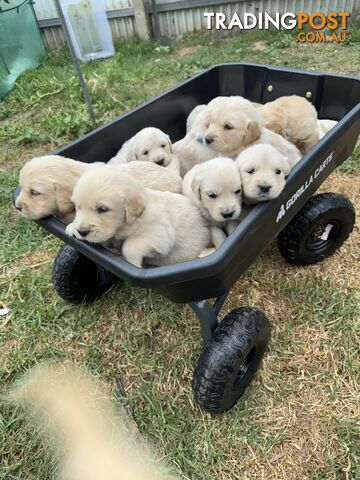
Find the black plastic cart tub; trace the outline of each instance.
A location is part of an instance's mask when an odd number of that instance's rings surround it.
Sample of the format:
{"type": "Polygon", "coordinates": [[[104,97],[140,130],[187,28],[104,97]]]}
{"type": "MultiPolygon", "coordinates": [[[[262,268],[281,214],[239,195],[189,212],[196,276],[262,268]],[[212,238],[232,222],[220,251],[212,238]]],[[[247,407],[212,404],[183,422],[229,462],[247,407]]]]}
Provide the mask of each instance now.
{"type": "Polygon", "coordinates": [[[106,161],[114,155],[124,142],[144,127],[155,126],[168,133],[174,143],[184,136],[187,116],[196,105],[206,103],[216,96],[240,95],[254,102],[264,103],[285,95],[297,94],[305,97],[314,104],[320,118],[340,121],[289,173],[285,188],[279,198],[256,206],[218,250],[210,256],[180,264],[144,269],[137,268],[107,250],[67,236],[63,224],[55,218],[44,219],[38,223],[69,245],[55,263],[54,272],[57,279],[71,278],[74,284],[82,288],[86,294],[91,285],[84,284],[95,274],[98,281],[96,294],[105,290],[111,282],[109,272],[119,278],[141,287],[156,289],[174,302],[190,303],[200,320],[203,337],[206,345],[194,375],[193,388],[196,400],[206,411],[219,412],[229,409],[244,391],[257,369],[270,337],[270,327],[265,316],[258,309],[240,308],[230,313],[218,326],[217,317],[229,290],[254,260],[278,234],[281,254],[294,263],[305,264],[321,260],[335,251],[350,234],[354,221],[354,209],[348,200],[336,194],[328,194],[312,197],[318,188],[335,168],[347,159],[353,151],[360,132],[360,80],[356,77],[243,63],[230,63],[213,66],[209,69],[55,152],[60,155],[86,162],[106,161]],[[82,275],[74,273],[67,277],[70,263],[74,266],[83,262],[82,275]],[[216,297],[215,303],[212,308],[206,300],[216,297]]]}
{"type": "Polygon", "coordinates": [[[284,190],[279,198],[268,203],[257,206],[222,246],[211,256],[179,264],[147,269],[140,269],[100,247],[95,247],[67,236],[62,223],[52,217],[39,222],[45,228],[115,275],[142,287],[158,289],[172,301],[182,303],[219,296],[227,291],[261,252],[276,236],[318,188],[328,175],[352,153],[360,131],[360,80],[353,77],[239,63],[218,65],[213,67],[94,131],[82,138],[60,149],[54,153],[86,162],[107,161],[115,154],[124,142],[144,127],[155,126],[169,134],[173,142],[183,138],[187,115],[197,104],[206,103],[218,95],[241,95],[252,101],[264,103],[280,96],[294,94],[308,96],[319,112],[319,118],[340,120],[339,124],[328,133],[291,171],[284,190]],[[287,206],[291,202],[282,218],[277,219],[282,206],[287,206]],[[315,176],[319,169],[331,155],[331,161],[315,176]],[[296,193],[306,185],[303,194],[296,193]],[[295,194],[298,199],[291,201],[295,194]],[[312,176],[313,181],[308,185],[312,176]]]}

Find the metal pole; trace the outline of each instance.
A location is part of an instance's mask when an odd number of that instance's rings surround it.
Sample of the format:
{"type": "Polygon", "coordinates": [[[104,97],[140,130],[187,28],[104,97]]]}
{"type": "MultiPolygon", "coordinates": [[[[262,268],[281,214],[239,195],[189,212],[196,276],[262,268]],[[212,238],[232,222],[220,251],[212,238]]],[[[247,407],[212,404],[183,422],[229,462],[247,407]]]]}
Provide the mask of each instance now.
{"type": "Polygon", "coordinates": [[[152,12],[153,22],[155,37],[158,42],[160,42],[160,36],[161,38],[160,29],[159,17],[157,9],[156,0],[151,0],[152,12]]]}
{"type": "Polygon", "coordinates": [[[189,305],[197,316],[200,322],[201,333],[203,340],[204,346],[210,338],[217,327],[218,323],[216,314],[209,304],[206,300],[199,300],[201,301],[190,302],[189,305]]]}
{"type": "Polygon", "coordinates": [[[60,3],[60,0],[54,0],[63,30],[70,50],[75,70],[77,74],[84,98],[88,111],[90,117],[94,124],[96,121],[95,116],[91,101],[81,69],[76,54],[69,31],[66,22],[60,3]]]}

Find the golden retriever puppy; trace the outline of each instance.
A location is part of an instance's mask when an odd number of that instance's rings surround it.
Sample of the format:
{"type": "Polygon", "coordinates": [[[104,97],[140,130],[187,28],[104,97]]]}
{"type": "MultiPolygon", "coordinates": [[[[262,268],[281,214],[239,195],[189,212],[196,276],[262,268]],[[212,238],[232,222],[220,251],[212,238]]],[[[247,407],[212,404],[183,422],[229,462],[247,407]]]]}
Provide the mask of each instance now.
{"type": "Polygon", "coordinates": [[[172,144],[169,136],[159,129],[152,127],[148,127],[141,130],[135,135],[123,144],[122,148],[118,152],[113,158],[109,160],[108,164],[112,165],[136,161],[137,160],[152,162],[163,167],[168,167],[179,171],[178,161],[172,150],[172,144]]]}
{"type": "Polygon", "coordinates": [[[202,118],[206,128],[204,135],[204,142],[220,156],[225,156],[235,159],[240,152],[250,145],[257,143],[264,143],[272,145],[285,156],[286,156],[291,164],[295,164],[302,156],[295,146],[281,136],[263,127],[263,120],[260,108],[256,108],[253,103],[242,97],[238,96],[232,96],[230,97],[217,97],[210,102],[207,107],[202,113],[202,118]]]}
{"type": "Polygon", "coordinates": [[[216,97],[208,104],[203,116],[206,129],[204,133],[204,142],[220,155],[226,156],[234,159],[240,151],[255,142],[260,138],[262,130],[262,118],[259,112],[249,100],[239,96],[232,96],[228,97],[216,97]]]}
{"type": "Polygon", "coordinates": [[[241,178],[237,167],[234,161],[229,158],[224,158],[218,157],[195,166],[186,174],[183,180],[183,194],[192,200],[198,207],[210,227],[212,245],[217,248],[222,244],[227,237],[237,226],[237,220],[241,212],[241,178]]]}
{"type": "Polygon", "coordinates": [[[10,395],[10,400],[26,409],[44,434],[49,447],[56,454],[58,478],[66,480],[173,480],[177,478],[163,463],[156,459],[154,454],[142,439],[134,422],[121,405],[115,405],[106,386],[88,374],[82,372],[67,364],[57,364],[53,363],[35,368],[17,384],[10,395]]]}
{"type": "Polygon", "coordinates": [[[74,190],[72,198],[76,206],[76,217],[66,230],[68,234],[93,243],[111,242],[121,245],[122,254],[127,261],[138,267],[142,267],[143,263],[153,265],[161,265],[182,262],[196,258],[209,242],[209,232],[197,207],[187,198],[181,195],[168,192],[161,192],[145,188],[132,176],[108,167],[100,167],[95,171],[88,171],[81,177],[74,190]]]}
{"type": "Polygon", "coordinates": [[[74,213],[74,205],[71,200],[71,196],[75,185],[81,175],[89,168],[90,164],[55,155],[48,155],[34,158],[25,164],[21,170],[19,178],[20,193],[15,202],[15,207],[27,218],[37,220],[51,215],[55,215],[60,218],[66,223],[72,220],[74,213]]]}
{"type": "Polygon", "coordinates": [[[187,121],[187,132],[185,137],[173,145],[174,152],[179,159],[180,167],[180,175],[183,177],[193,166],[201,163],[216,157],[216,153],[203,142],[203,137],[206,129],[205,118],[206,106],[202,105],[198,105],[190,114],[187,121]]]}
{"type": "MultiPolygon", "coordinates": [[[[98,162],[90,164],[55,155],[34,158],[26,163],[20,172],[19,184],[21,189],[15,203],[16,208],[27,218],[37,220],[54,214],[65,223],[71,222],[75,214],[75,207],[71,199],[74,187],[81,175],[90,168],[94,168],[104,164],[98,162]]],[[[112,167],[133,174],[145,187],[177,193],[181,192],[182,181],[177,172],[161,168],[157,165],[147,162],[136,162],[112,167]]]]}
{"type": "Polygon", "coordinates": [[[198,137],[194,131],[190,131],[184,138],[174,144],[174,151],[179,159],[180,169],[180,176],[182,177],[190,170],[196,165],[209,160],[216,157],[216,153],[214,151],[203,144],[201,137],[198,137]]]}
{"type": "Polygon", "coordinates": [[[160,191],[166,191],[176,193],[181,193],[182,185],[182,180],[179,174],[174,170],[162,167],[152,162],[136,161],[138,162],[132,162],[125,164],[110,166],[107,167],[120,169],[120,171],[125,171],[131,174],[145,187],[160,191]]]}
{"type": "Polygon", "coordinates": [[[190,113],[187,119],[186,126],[186,133],[188,133],[192,128],[195,123],[197,117],[205,108],[206,110],[206,104],[199,104],[201,105],[197,105],[190,113]]]}
{"type": "Polygon", "coordinates": [[[314,106],[305,98],[295,95],[284,96],[267,103],[259,109],[264,119],[264,126],[274,132],[281,135],[292,143],[295,144],[303,155],[312,148],[319,140],[319,133],[317,119],[317,112],[314,106]]]}
{"type": "Polygon", "coordinates": [[[264,144],[272,146],[286,158],[291,168],[302,158],[302,154],[296,146],[284,138],[280,135],[275,133],[268,129],[264,128],[263,127],[261,136],[259,140],[253,143],[256,144],[264,144]]]}
{"type": "Polygon", "coordinates": [[[322,120],[318,120],[318,127],[319,139],[323,138],[338,122],[333,120],[321,119],[322,120]]]}
{"type": "Polygon", "coordinates": [[[243,195],[244,202],[249,205],[273,199],[278,197],[282,191],[285,185],[285,179],[290,170],[290,165],[285,157],[271,145],[257,144],[246,149],[239,154],[235,162],[239,170],[242,183],[243,195]]]}

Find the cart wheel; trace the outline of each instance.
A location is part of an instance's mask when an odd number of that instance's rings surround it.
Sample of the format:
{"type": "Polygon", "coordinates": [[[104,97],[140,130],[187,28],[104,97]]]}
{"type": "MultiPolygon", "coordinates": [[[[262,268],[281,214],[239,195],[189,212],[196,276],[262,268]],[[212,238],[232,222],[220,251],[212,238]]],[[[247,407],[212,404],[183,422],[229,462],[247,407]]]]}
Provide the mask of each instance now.
{"type": "Polygon", "coordinates": [[[310,199],[295,216],[278,236],[278,245],[281,255],[287,260],[292,263],[300,265],[312,264],[321,261],[330,256],[346,241],[353,229],[355,221],[355,211],[351,202],[346,198],[340,195],[333,193],[325,193],[314,196],[310,199]]]}
{"type": "Polygon", "coordinates": [[[81,254],[71,246],[65,244],[60,250],[54,262],[52,276],[53,286],[58,295],[63,299],[71,303],[77,304],[84,301],[90,302],[101,296],[105,291],[109,289],[114,280],[113,276],[107,272],[100,270],[96,264],[81,254]]]}
{"type": "Polygon", "coordinates": [[[244,307],[233,310],[223,319],[206,345],[204,350],[199,359],[193,378],[193,392],[195,400],[203,410],[213,413],[222,413],[232,408],[245,391],[257,371],[269,343],[271,332],[271,326],[265,314],[257,308],[244,307]]]}

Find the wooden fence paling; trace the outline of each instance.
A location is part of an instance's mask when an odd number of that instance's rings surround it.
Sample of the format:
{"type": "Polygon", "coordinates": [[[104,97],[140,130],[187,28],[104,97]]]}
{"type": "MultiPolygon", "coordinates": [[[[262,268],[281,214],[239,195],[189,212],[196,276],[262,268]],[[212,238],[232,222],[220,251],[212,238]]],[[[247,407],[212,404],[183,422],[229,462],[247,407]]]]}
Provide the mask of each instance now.
{"type": "MultiPolygon", "coordinates": [[[[204,28],[205,22],[201,16],[204,11],[225,11],[230,15],[237,11],[240,15],[246,11],[252,12],[259,6],[259,0],[183,0],[162,2],[158,0],[156,5],[159,16],[160,32],[161,36],[175,36],[204,28]]],[[[127,0],[106,0],[108,6],[107,15],[114,38],[128,39],[136,33],[143,38],[150,39],[151,31],[149,19],[152,15],[151,0],[132,0],[133,8],[127,0]],[[139,14],[134,14],[134,5],[139,14]]],[[[50,49],[58,48],[66,42],[58,18],[44,18],[49,12],[48,7],[50,0],[45,3],[41,0],[37,0],[35,7],[37,13],[39,25],[42,31],[45,42],[50,49]]],[[[359,0],[327,0],[324,4],[323,13],[334,10],[339,11],[350,11],[354,20],[359,13],[359,0]]],[[[263,9],[269,12],[275,12],[284,13],[288,8],[288,0],[262,0],[263,9]]],[[[309,12],[319,11],[319,0],[293,0],[292,5],[294,11],[303,10],[309,12]]]]}
{"type": "Polygon", "coordinates": [[[138,36],[142,39],[146,40],[150,39],[151,35],[149,17],[147,10],[146,1],[144,0],[132,0],[135,19],[135,26],[138,36]]]}

